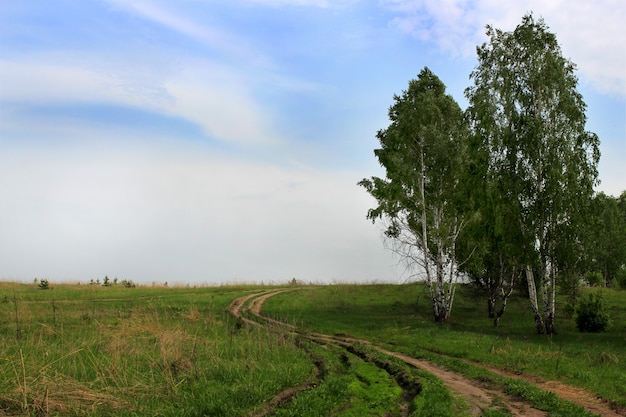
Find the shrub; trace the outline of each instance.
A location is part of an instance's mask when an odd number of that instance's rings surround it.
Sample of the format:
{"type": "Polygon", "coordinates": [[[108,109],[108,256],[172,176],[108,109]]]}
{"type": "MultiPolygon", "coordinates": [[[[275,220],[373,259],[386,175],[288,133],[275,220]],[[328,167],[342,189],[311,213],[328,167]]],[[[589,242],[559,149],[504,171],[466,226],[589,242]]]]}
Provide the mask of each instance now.
{"type": "Polygon", "coordinates": [[[607,305],[600,292],[593,294],[589,294],[587,299],[582,299],[578,304],[576,310],[575,319],[577,327],[580,332],[585,332],[596,333],[606,331],[610,325],[610,319],[607,305]]]}
{"type": "Polygon", "coordinates": [[[38,288],[44,290],[50,289],[49,288],[49,281],[46,279],[42,279],[39,281],[38,288]]]}
{"type": "Polygon", "coordinates": [[[587,272],[584,276],[585,280],[589,286],[595,286],[602,287],[605,285],[605,281],[601,273],[599,272],[587,272]]]}

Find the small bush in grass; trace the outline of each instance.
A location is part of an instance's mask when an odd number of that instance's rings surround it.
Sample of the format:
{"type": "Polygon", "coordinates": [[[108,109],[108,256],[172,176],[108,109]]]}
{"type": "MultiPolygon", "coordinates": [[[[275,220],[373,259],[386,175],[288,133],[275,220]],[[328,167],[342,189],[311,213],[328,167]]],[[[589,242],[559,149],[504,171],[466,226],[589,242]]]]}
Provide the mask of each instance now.
{"type": "Polygon", "coordinates": [[[38,284],[38,288],[44,290],[46,290],[50,288],[49,285],[49,281],[46,279],[41,279],[38,284]]]}
{"type": "Polygon", "coordinates": [[[610,325],[610,318],[608,312],[608,307],[600,292],[588,295],[587,299],[581,299],[577,306],[575,317],[577,327],[580,332],[586,332],[597,333],[606,331],[610,325]]]}
{"type": "Polygon", "coordinates": [[[605,285],[605,281],[602,274],[599,272],[589,272],[585,273],[584,278],[588,285],[594,287],[601,287],[605,285]]]}
{"type": "Polygon", "coordinates": [[[125,279],[121,281],[122,285],[126,288],[134,288],[136,287],[135,283],[131,280],[127,280],[125,279]]]}

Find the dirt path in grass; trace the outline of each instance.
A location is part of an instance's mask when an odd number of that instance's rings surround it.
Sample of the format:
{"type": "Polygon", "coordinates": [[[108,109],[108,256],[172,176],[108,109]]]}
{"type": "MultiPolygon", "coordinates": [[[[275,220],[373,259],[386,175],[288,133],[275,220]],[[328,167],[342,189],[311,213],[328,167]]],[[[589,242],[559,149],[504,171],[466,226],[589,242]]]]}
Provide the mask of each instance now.
{"type": "MultiPolygon", "coordinates": [[[[320,380],[323,379],[325,371],[324,364],[318,361],[314,361],[315,368],[313,372],[304,383],[298,386],[288,388],[280,392],[266,404],[261,405],[261,407],[254,411],[249,417],[264,417],[270,414],[277,408],[290,401],[301,392],[307,389],[315,387],[320,380]]],[[[255,316],[260,318],[262,317],[260,312],[263,302],[270,297],[289,290],[279,290],[277,291],[254,293],[234,299],[226,309],[231,315],[242,320],[246,323],[262,327],[262,323],[248,318],[243,314],[248,311],[255,316]]],[[[291,326],[284,323],[268,318],[263,319],[276,325],[280,325],[291,326]]]]}
{"type": "MultiPolygon", "coordinates": [[[[540,417],[546,416],[545,412],[536,409],[524,401],[510,396],[502,392],[488,388],[479,382],[470,379],[422,359],[417,359],[401,353],[387,350],[372,344],[369,341],[314,333],[309,333],[304,336],[313,340],[345,346],[350,344],[359,343],[374,349],[384,354],[400,359],[406,363],[431,373],[438,377],[451,391],[463,397],[470,404],[472,415],[480,415],[483,409],[495,401],[505,406],[513,416],[540,417]]],[[[554,393],[558,397],[581,406],[590,412],[603,417],[617,417],[624,416],[623,410],[615,411],[607,401],[599,398],[591,392],[556,381],[545,381],[535,376],[514,374],[488,365],[472,362],[472,365],[482,367],[494,373],[507,377],[524,380],[535,385],[540,389],[554,393]]],[[[296,329],[293,325],[281,322],[265,316],[261,312],[263,303],[269,298],[288,290],[279,290],[263,293],[253,294],[242,298],[241,306],[252,298],[249,308],[251,314],[273,325],[284,326],[290,329],[296,329]]],[[[237,310],[235,315],[239,314],[241,305],[237,310]]]]}
{"type": "MultiPolygon", "coordinates": [[[[572,386],[556,381],[546,381],[536,376],[527,374],[521,375],[495,367],[483,364],[478,364],[472,361],[467,362],[472,364],[480,366],[496,374],[510,378],[521,379],[532,383],[541,389],[547,391],[554,393],[556,396],[581,406],[590,412],[598,415],[602,417],[622,417],[626,416],[626,409],[621,409],[619,412],[614,410],[608,401],[603,399],[584,389],[572,386]]],[[[613,407],[619,407],[615,404],[613,407]]]]}
{"type": "Polygon", "coordinates": [[[498,391],[486,388],[481,386],[474,381],[439,366],[433,364],[424,360],[420,360],[400,353],[388,351],[380,348],[375,348],[379,351],[402,360],[406,363],[426,371],[436,376],[453,392],[458,393],[468,401],[472,408],[472,415],[482,415],[482,409],[484,405],[489,405],[496,399],[504,405],[513,416],[541,417],[548,415],[544,411],[538,410],[522,400],[517,399],[498,391]]]}
{"type": "MultiPolygon", "coordinates": [[[[501,392],[484,387],[471,380],[460,375],[423,360],[419,360],[397,352],[392,352],[373,345],[366,341],[356,340],[315,333],[300,334],[300,336],[321,343],[332,344],[348,348],[357,343],[365,344],[383,354],[397,358],[413,366],[434,374],[456,395],[462,396],[469,406],[471,415],[477,416],[482,415],[482,411],[495,405],[506,407],[514,417],[545,417],[547,413],[533,408],[524,402],[513,398],[501,392]]],[[[279,290],[270,292],[248,295],[234,300],[227,309],[232,314],[247,322],[259,325],[261,324],[242,315],[246,311],[269,324],[286,327],[291,331],[294,326],[280,322],[263,315],[261,309],[265,300],[287,290],[279,290]]],[[[301,391],[311,386],[310,382],[300,387],[290,388],[278,394],[270,403],[283,403],[301,391]]],[[[268,414],[273,407],[266,407],[260,416],[268,414]]]]}
{"type": "Polygon", "coordinates": [[[435,375],[453,394],[462,397],[470,408],[469,413],[473,416],[481,416],[487,408],[491,408],[495,406],[504,406],[513,417],[546,417],[548,413],[534,408],[524,400],[515,398],[498,390],[489,388],[485,385],[425,360],[411,357],[402,353],[390,351],[370,343],[369,341],[344,337],[339,337],[315,333],[310,333],[303,336],[312,340],[339,345],[348,348],[356,344],[364,345],[385,355],[397,358],[414,367],[435,375]]]}

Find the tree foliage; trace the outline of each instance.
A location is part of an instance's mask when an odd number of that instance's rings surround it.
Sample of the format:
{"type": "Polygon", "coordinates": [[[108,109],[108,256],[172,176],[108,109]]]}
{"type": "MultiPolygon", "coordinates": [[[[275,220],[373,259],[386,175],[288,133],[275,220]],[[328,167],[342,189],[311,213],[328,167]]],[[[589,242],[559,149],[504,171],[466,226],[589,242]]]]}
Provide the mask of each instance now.
{"type": "Polygon", "coordinates": [[[519,229],[519,225],[514,208],[510,205],[504,184],[491,174],[489,167],[489,150],[484,144],[481,137],[474,132],[471,137],[468,153],[470,159],[466,179],[468,186],[468,203],[475,214],[474,219],[464,230],[459,241],[460,259],[468,259],[462,266],[461,270],[482,296],[486,297],[488,317],[494,319],[494,327],[498,325],[506,309],[508,300],[520,279],[525,263],[525,243],[519,229]]]}
{"type": "Polygon", "coordinates": [[[600,194],[594,197],[599,157],[599,138],[586,129],[586,105],[578,89],[574,63],[563,57],[556,37],[542,20],[527,14],[513,31],[507,32],[487,26],[488,41],[477,48],[478,64],[470,75],[473,85],[465,91],[470,106],[464,114],[454,99],[445,93],[445,85],[426,67],[401,95],[395,97],[389,112],[390,125],[376,134],[381,146],[374,152],[386,174],[385,178],[372,177],[359,182],[377,201],[378,205],[368,212],[368,219],[385,221],[385,234],[395,251],[428,282],[436,321],[445,321],[449,317],[454,296],[454,284],[460,273],[469,278],[487,299],[488,313],[497,325],[506,307],[507,300],[518,282],[523,282],[527,289],[538,333],[555,333],[556,288],[558,279],[565,284],[577,284],[587,271],[601,271],[607,283],[615,277],[626,276],[626,193],[616,200],[600,194]]]}
{"type": "Polygon", "coordinates": [[[462,111],[453,98],[445,93],[445,85],[428,68],[424,68],[401,95],[394,95],[394,102],[389,111],[390,125],[376,134],[382,148],[375,150],[375,154],[386,173],[386,178],[373,177],[359,182],[378,202],[378,206],[367,213],[370,220],[384,219],[387,223],[386,236],[390,241],[395,251],[407,262],[408,266],[417,268],[419,273],[423,273],[429,286],[435,321],[445,321],[449,318],[454,298],[454,286],[458,272],[456,248],[457,240],[465,223],[463,197],[463,174],[466,166],[467,130],[462,111]]]}
{"type": "Polygon", "coordinates": [[[591,213],[585,225],[586,235],[584,242],[586,266],[588,271],[599,271],[602,275],[602,285],[610,286],[612,281],[616,281],[622,269],[626,267],[626,190],[617,198],[601,193],[597,194],[592,201],[591,213]]]}
{"type": "Polygon", "coordinates": [[[573,249],[571,243],[577,240],[578,225],[589,203],[597,177],[597,163],[599,158],[598,139],[596,135],[585,130],[585,104],[578,90],[574,64],[563,57],[555,35],[550,32],[542,19],[537,20],[530,14],[523,17],[522,22],[513,32],[506,32],[487,26],[488,42],[477,48],[479,63],[470,76],[474,83],[466,92],[470,105],[468,112],[472,121],[473,130],[487,159],[487,177],[490,182],[500,184],[498,200],[504,202],[506,215],[514,218],[512,224],[523,238],[525,253],[520,254],[525,263],[526,278],[538,333],[554,333],[555,291],[562,244],[568,244],[568,249],[573,249]],[[543,311],[538,307],[537,284],[541,292],[543,311]]]}
{"type": "Polygon", "coordinates": [[[488,317],[494,319],[494,327],[498,325],[506,309],[508,300],[519,281],[524,268],[524,243],[514,216],[511,215],[506,203],[502,198],[502,192],[499,185],[484,178],[482,184],[474,184],[471,188],[472,199],[476,215],[473,221],[464,230],[459,241],[459,251],[461,259],[468,259],[462,266],[461,270],[480,293],[486,298],[488,317]]]}

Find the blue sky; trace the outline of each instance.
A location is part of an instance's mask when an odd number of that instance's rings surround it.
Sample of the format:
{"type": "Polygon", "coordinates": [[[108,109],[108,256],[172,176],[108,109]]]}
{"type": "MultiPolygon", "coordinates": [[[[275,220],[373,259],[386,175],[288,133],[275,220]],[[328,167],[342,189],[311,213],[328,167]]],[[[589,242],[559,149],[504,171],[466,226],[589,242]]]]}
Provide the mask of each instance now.
{"type": "Polygon", "coordinates": [[[469,73],[475,65],[475,47],[484,41],[485,24],[511,31],[529,10],[544,18],[562,45],[564,55],[577,64],[581,91],[588,105],[588,128],[601,138],[600,190],[617,196],[626,186],[626,5],[621,1],[532,0],[512,2],[446,0],[437,2],[421,0],[268,0],[192,1],[136,0],[32,1],[3,1],[0,11],[0,279],[31,280],[35,277],[84,282],[107,275],[143,282],[215,283],[239,281],[285,282],[293,277],[311,282],[360,281],[402,282],[412,278],[384,247],[379,229],[364,218],[373,201],[356,184],[361,178],[382,174],[373,154],[376,130],[387,127],[387,110],[394,94],[400,93],[425,65],[436,73],[463,107],[469,73]]]}

